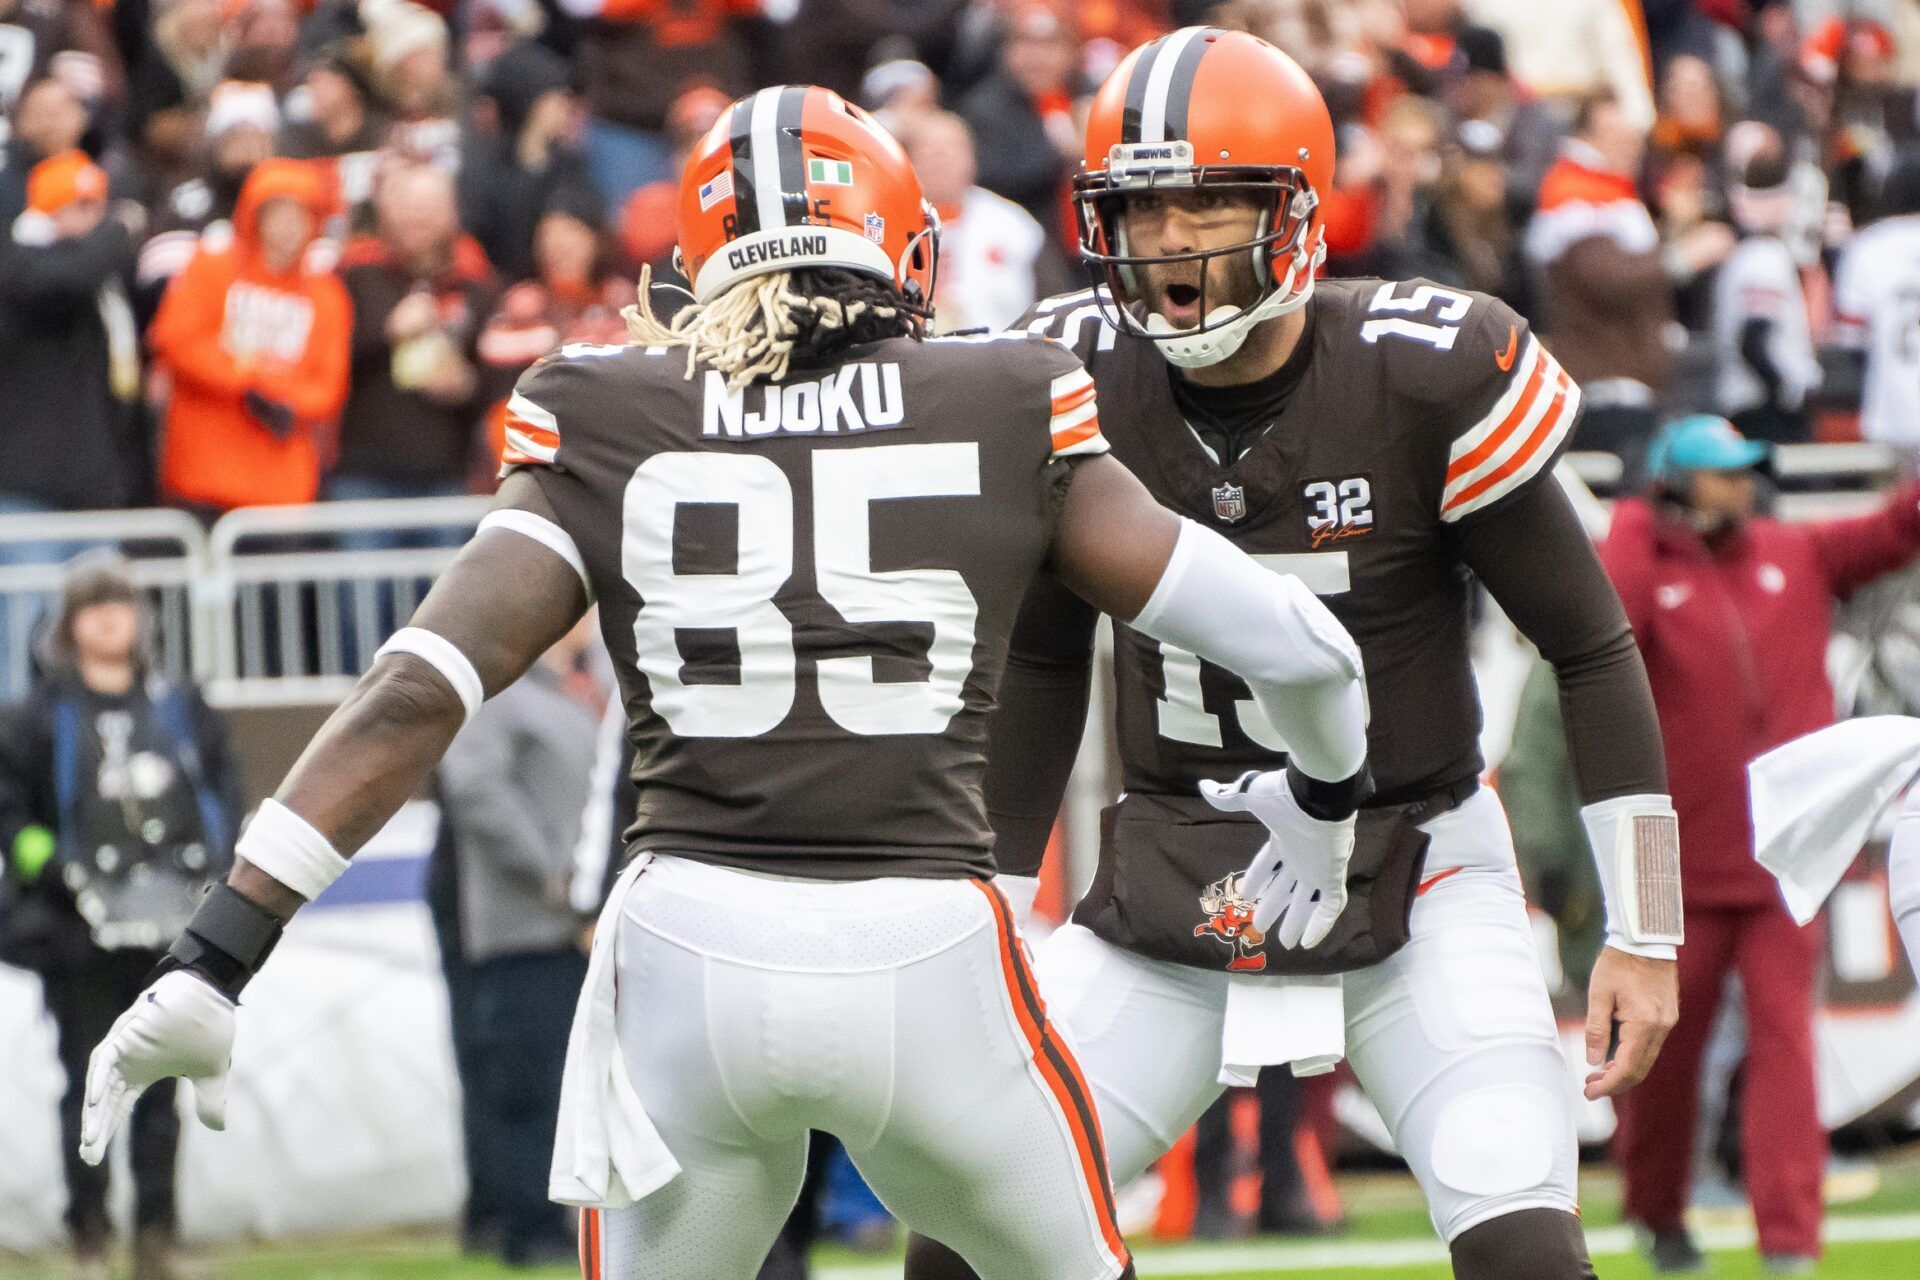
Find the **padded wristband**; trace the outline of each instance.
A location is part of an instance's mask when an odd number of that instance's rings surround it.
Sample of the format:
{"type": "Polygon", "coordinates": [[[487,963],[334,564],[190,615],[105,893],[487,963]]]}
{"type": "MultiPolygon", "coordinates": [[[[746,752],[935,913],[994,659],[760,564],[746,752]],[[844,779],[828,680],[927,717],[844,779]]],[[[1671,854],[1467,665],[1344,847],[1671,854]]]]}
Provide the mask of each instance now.
{"type": "Polygon", "coordinates": [[[1677,816],[1668,796],[1650,794],[1619,797],[1582,807],[1581,813],[1598,870],[1606,912],[1607,944],[1627,953],[1670,960],[1684,937],[1677,816]]]}
{"type": "Polygon", "coordinates": [[[349,861],[336,852],[326,837],[290,809],[270,798],[263,802],[237,843],[236,854],[311,902],[345,871],[349,861]]]}
{"type": "Polygon", "coordinates": [[[284,930],[280,919],[224,882],[210,886],[199,907],[161,962],[159,973],[179,969],[190,969],[234,1001],[275,948],[284,930]]]}
{"type": "Polygon", "coordinates": [[[1318,821],[1337,822],[1353,816],[1361,804],[1371,797],[1375,789],[1370,769],[1366,764],[1348,779],[1332,782],[1316,779],[1289,762],[1286,773],[1289,786],[1302,811],[1318,821]]]}
{"type": "Polygon", "coordinates": [[[466,719],[470,720],[485,700],[484,684],[472,663],[450,640],[424,628],[406,627],[394,633],[375,653],[376,658],[393,653],[410,654],[428,663],[450,684],[462,702],[466,719]]]}

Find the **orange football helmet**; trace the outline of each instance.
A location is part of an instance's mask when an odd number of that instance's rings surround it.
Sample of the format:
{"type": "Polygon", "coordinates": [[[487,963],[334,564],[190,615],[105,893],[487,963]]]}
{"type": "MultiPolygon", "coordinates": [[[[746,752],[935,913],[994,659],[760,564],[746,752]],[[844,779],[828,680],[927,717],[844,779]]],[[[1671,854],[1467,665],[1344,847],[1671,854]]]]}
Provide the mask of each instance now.
{"type": "Polygon", "coordinates": [[[1084,169],[1073,183],[1082,259],[1105,280],[1111,320],[1124,331],[1155,340],[1171,363],[1191,367],[1212,364],[1233,355],[1255,324],[1303,305],[1311,294],[1314,272],[1324,255],[1319,191],[1331,186],[1335,155],[1333,123],[1321,94],[1300,66],[1272,44],[1251,34],[1211,27],[1187,27],[1155,40],[1129,53],[1102,86],[1090,107],[1084,169]],[[1251,194],[1264,203],[1256,238],[1222,248],[1155,257],[1129,254],[1122,215],[1128,195],[1202,187],[1251,194]],[[1134,288],[1141,266],[1199,262],[1202,284],[1198,326],[1176,330],[1159,313],[1147,313],[1134,288]],[[1208,309],[1204,291],[1208,259],[1250,253],[1263,295],[1246,309],[1226,304],[1208,309]]]}
{"type": "Polygon", "coordinates": [[[869,113],[827,89],[813,86],[775,86],[733,102],[695,148],[682,173],[679,200],[677,264],[690,281],[695,299],[703,304],[741,280],[777,271],[810,267],[841,267],[880,276],[913,302],[930,308],[938,253],[938,221],[900,144],[869,113]]]}

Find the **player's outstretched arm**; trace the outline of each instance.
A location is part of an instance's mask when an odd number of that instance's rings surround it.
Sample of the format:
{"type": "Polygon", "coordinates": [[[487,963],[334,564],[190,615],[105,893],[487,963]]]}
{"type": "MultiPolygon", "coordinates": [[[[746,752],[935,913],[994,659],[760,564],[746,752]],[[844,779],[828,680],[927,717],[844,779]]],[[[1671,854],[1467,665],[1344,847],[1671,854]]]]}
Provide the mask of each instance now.
{"type": "Polygon", "coordinates": [[[513,682],[578,620],[589,603],[583,579],[540,533],[554,516],[532,476],[516,474],[504,482],[496,509],[521,513],[483,527],[434,586],[407,629],[399,633],[328,721],[241,838],[229,880],[213,889],[165,957],[155,980],[117,1021],[90,1058],[84,1097],[81,1155],[97,1165],[142,1091],[160,1079],[177,1076],[192,1082],[199,1117],[211,1127],[223,1129],[236,997],[276,944],[284,921],[343,872],[348,860],[417,790],[479,702],[513,682]]]}
{"type": "Polygon", "coordinates": [[[1052,553],[1055,575],[1089,602],[1147,635],[1231,670],[1247,683],[1261,709],[1290,745],[1285,774],[1249,775],[1228,786],[1202,788],[1216,807],[1255,813],[1276,835],[1249,870],[1247,884],[1258,897],[1254,924],[1263,930],[1285,911],[1276,939],[1284,946],[1314,945],[1327,934],[1345,903],[1345,867],[1352,848],[1352,816],[1365,793],[1366,707],[1361,659],[1356,644],[1316,596],[1295,578],[1263,569],[1223,538],[1163,509],[1120,463],[1104,455],[1079,463],[1063,500],[1052,553]]]}

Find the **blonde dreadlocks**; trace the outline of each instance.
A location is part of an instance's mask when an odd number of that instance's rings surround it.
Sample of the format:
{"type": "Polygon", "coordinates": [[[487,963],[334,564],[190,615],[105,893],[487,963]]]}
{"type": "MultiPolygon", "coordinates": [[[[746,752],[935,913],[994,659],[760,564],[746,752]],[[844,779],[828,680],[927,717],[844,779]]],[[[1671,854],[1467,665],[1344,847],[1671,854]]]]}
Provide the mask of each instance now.
{"type": "Polygon", "coordinates": [[[707,303],[686,307],[669,324],[658,321],[647,304],[652,272],[642,268],[638,301],[621,312],[636,345],[688,347],[687,377],[701,361],[724,375],[731,390],[759,381],[779,381],[793,366],[815,363],[847,347],[897,336],[918,336],[930,313],[873,276],[842,269],[816,268],[767,274],[742,281],[707,303]]]}

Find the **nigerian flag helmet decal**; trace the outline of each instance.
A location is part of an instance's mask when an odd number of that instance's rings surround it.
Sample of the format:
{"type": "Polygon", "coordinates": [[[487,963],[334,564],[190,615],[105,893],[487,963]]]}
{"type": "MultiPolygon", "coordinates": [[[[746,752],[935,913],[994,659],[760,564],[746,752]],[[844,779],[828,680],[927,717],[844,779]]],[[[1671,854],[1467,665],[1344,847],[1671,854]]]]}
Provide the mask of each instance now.
{"type": "Polygon", "coordinates": [[[853,182],[853,171],[850,162],[817,157],[809,158],[808,179],[810,183],[830,185],[851,186],[853,182]]]}

